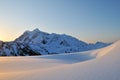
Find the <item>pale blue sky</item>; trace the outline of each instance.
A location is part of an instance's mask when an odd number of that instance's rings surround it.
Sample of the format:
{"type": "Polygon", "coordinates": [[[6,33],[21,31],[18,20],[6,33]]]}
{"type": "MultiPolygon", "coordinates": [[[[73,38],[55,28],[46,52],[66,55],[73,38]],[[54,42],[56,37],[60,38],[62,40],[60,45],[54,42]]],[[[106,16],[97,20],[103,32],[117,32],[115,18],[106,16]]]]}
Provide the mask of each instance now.
{"type": "Polygon", "coordinates": [[[111,42],[120,39],[120,0],[0,0],[0,40],[8,41],[13,40],[19,36],[26,30],[34,30],[32,29],[38,28],[42,31],[53,33],[68,34],[78,38],[81,40],[88,42],[102,41],[107,42],[111,42]]]}

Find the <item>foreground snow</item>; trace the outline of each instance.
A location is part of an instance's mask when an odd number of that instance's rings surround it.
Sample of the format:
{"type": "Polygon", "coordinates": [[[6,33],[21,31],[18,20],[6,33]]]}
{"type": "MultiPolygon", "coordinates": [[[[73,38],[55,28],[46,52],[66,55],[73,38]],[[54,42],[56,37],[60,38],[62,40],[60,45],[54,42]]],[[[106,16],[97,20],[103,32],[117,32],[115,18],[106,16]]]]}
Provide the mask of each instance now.
{"type": "Polygon", "coordinates": [[[89,51],[80,53],[68,54],[63,54],[46,56],[28,57],[0,57],[0,80],[120,80],[120,41],[118,41],[112,45],[105,48],[93,51],[89,51]]]}

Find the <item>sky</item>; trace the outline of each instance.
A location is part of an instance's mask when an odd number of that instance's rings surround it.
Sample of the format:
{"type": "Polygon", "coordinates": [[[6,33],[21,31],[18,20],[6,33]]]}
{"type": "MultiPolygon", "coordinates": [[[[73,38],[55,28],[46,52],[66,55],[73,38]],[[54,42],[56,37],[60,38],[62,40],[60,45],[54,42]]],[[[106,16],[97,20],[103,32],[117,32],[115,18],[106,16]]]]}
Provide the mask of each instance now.
{"type": "Polygon", "coordinates": [[[39,30],[50,33],[67,34],[77,38],[83,41],[89,42],[92,43],[98,41],[108,42],[112,42],[120,39],[120,0],[0,0],[0,40],[7,41],[11,41],[20,36],[24,31],[28,30],[32,30],[36,28],[39,28],[39,30]]]}

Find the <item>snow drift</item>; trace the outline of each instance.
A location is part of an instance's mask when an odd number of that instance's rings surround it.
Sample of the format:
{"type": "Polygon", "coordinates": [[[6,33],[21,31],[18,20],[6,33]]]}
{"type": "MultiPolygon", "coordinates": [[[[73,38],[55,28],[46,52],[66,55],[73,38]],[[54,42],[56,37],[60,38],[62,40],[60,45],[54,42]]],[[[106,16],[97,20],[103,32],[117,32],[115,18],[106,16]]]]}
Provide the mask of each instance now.
{"type": "Polygon", "coordinates": [[[71,54],[66,54],[52,55],[46,56],[28,57],[0,57],[0,80],[120,80],[120,41],[117,42],[105,48],[96,50],[71,54]]]}

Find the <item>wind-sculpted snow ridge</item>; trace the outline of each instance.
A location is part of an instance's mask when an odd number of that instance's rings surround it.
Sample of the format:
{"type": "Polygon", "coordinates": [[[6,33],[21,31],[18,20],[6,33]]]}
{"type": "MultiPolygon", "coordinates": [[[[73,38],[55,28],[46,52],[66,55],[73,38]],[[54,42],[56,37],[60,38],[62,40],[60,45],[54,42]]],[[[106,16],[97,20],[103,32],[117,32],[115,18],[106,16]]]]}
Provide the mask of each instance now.
{"type": "Polygon", "coordinates": [[[0,45],[0,56],[25,56],[40,55],[53,54],[64,53],[68,53],[84,51],[96,49],[108,46],[109,44],[110,46],[110,44],[98,42],[95,44],[89,44],[79,40],[71,36],[70,36],[63,34],[57,34],[53,33],[51,34],[44,32],[43,32],[38,29],[36,29],[32,31],[26,31],[18,38],[14,41],[10,42],[2,42],[1,40],[0,45]]]}
{"type": "Polygon", "coordinates": [[[41,56],[27,57],[0,57],[0,80],[120,80],[120,41],[117,42],[105,48],[100,49],[96,50],[87,51],[83,52],[74,53],[66,54],[48,55],[41,56]],[[86,60],[88,61],[85,61],[86,60]]]}

